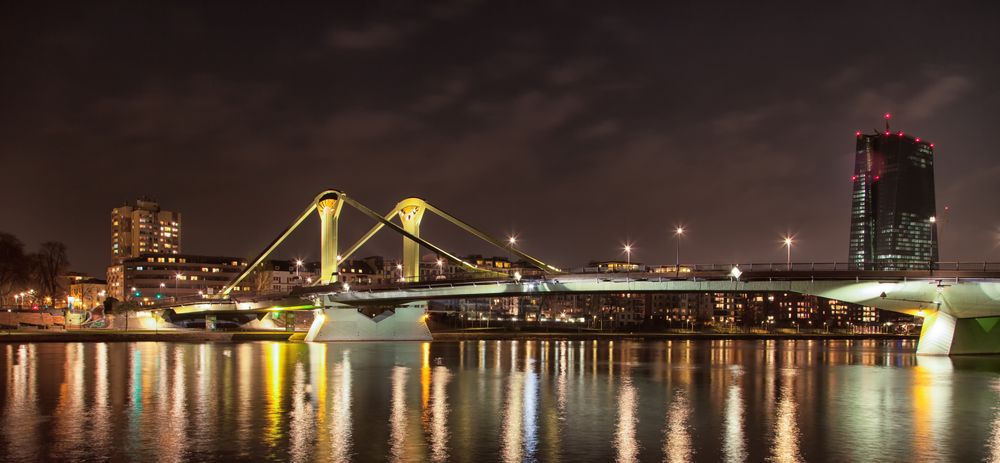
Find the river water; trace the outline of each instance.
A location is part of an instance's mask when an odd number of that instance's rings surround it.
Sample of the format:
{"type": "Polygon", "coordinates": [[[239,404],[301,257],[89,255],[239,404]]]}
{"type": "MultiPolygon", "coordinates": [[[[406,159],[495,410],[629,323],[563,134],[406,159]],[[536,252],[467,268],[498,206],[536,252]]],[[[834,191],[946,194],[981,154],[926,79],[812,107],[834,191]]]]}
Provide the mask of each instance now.
{"type": "Polygon", "coordinates": [[[0,344],[0,409],[0,458],[6,461],[65,460],[112,461],[538,461],[542,462],[617,461],[1000,461],[1000,357],[916,357],[914,341],[599,341],[523,340],[414,343],[68,343],[0,344]]]}

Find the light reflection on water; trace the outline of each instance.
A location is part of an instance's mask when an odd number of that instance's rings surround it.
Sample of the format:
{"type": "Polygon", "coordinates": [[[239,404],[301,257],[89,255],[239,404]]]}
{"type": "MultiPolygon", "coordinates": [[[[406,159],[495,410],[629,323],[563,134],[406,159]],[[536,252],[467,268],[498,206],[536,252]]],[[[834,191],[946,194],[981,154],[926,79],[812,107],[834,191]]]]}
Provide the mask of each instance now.
{"type": "Polygon", "coordinates": [[[797,423],[797,404],[794,394],[794,382],[796,374],[795,370],[782,370],[781,375],[782,384],[780,388],[777,416],[774,432],[774,444],[772,450],[772,460],[779,463],[793,463],[802,461],[799,448],[799,442],[800,434],[797,423]]]}
{"type": "Polygon", "coordinates": [[[745,446],[744,427],[744,408],[741,388],[738,382],[742,373],[741,369],[733,367],[731,379],[732,383],[728,386],[725,406],[724,421],[723,456],[725,462],[741,462],[747,459],[745,446]]]}
{"type": "Polygon", "coordinates": [[[674,394],[669,407],[664,434],[666,444],[664,449],[665,457],[664,461],[672,463],[692,461],[694,450],[689,425],[690,406],[685,390],[678,389],[674,394]]]}
{"type": "Polygon", "coordinates": [[[165,343],[59,344],[6,344],[0,347],[0,424],[0,455],[10,461],[53,460],[208,461],[240,460],[303,461],[734,461],[854,461],[875,458],[887,461],[1000,461],[1000,357],[915,357],[912,342],[886,341],[718,341],[521,341],[308,344],[300,343],[184,344],[165,343]]]}

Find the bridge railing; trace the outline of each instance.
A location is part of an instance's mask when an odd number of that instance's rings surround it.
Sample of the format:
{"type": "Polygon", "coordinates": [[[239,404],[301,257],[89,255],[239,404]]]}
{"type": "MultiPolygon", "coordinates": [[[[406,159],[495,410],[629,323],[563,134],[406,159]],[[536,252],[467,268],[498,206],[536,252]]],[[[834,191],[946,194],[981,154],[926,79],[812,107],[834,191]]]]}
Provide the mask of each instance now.
{"type": "MultiPolygon", "coordinates": [[[[713,263],[709,264],[681,264],[679,271],[674,265],[666,266],[636,265],[632,270],[620,269],[608,270],[595,267],[585,267],[565,270],[570,275],[592,275],[596,279],[607,281],[627,281],[714,280],[729,279],[732,268],[737,266],[745,275],[741,278],[745,280],[771,279],[794,280],[816,278],[814,273],[827,273],[823,278],[854,278],[861,272],[886,272],[887,277],[903,279],[933,277],[937,271],[1000,272],[1000,262],[955,262],[935,262],[932,271],[928,271],[927,266],[922,269],[859,269],[856,264],[843,262],[799,262],[787,263],[755,262],[736,264],[713,263]]],[[[425,275],[421,281],[403,280],[385,281],[373,284],[353,284],[345,288],[342,283],[313,288],[305,287],[297,288],[291,292],[270,292],[255,294],[230,294],[228,300],[235,303],[280,299],[290,296],[297,297],[326,292],[337,293],[346,291],[357,292],[371,292],[392,290],[425,289],[508,284],[519,281],[514,275],[463,274],[425,275]]],[[[564,277],[559,274],[539,274],[521,275],[520,282],[524,284],[557,283],[564,277]]],[[[182,296],[172,303],[168,301],[164,306],[188,303],[220,301],[217,296],[195,296],[182,296]]]]}

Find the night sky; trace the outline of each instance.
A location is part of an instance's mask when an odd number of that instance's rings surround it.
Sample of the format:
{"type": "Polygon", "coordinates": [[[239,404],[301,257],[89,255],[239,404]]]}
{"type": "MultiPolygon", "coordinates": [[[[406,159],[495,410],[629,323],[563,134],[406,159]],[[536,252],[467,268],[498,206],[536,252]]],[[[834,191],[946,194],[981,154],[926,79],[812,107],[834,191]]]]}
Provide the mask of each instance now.
{"type": "MultiPolygon", "coordinates": [[[[893,128],[935,142],[938,215],[949,205],[942,235],[942,260],[1000,260],[1000,154],[996,138],[1000,117],[1000,7],[994,2],[806,2],[672,5],[667,2],[627,7],[616,2],[399,2],[353,7],[343,3],[291,6],[284,2],[260,1],[160,6],[148,2],[6,3],[0,15],[0,230],[18,235],[31,250],[44,240],[66,241],[74,269],[102,275],[109,262],[110,209],[143,194],[184,215],[184,252],[252,257],[324,188],[338,188],[378,211],[386,211],[405,196],[419,196],[497,236],[516,232],[525,251],[560,266],[578,266],[591,259],[619,258],[625,240],[635,242],[634,262],[663,263],[674,260],[673,227],[682,222],[689,230],[681,248],[684,262],[785,261],[779,235],[794,232],[793,261],[846,261],[855,131],[880,128],[885,111],[893,114],[893,128]]],[[[494,252],[454,232],[442,220],[426,217],[423,236],[459,254],[494,252]]],[[[280,250],[282,256],[318,259],[318,220],[312,218],[298,237],[280,250]]],[[[344,213],[342,248],[371,224],[358,213],[344,213]]],[[[399,238],[386,235],[359,254],[399,256],[399,238]]]]}

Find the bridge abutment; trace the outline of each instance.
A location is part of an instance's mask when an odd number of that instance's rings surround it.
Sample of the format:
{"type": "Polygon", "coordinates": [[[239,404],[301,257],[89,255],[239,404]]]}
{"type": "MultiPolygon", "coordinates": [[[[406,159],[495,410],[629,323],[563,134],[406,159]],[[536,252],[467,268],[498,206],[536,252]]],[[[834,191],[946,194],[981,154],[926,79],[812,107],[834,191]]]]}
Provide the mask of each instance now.
{"type": "Polygon", "coordinates": [[[968,318],[957,318],[941,310],[925,316],[917,349],[917,354],[930,355],[996,354],[1000,354],[1000,316],[968,318]]]}
{"type": "Polygon", "coordinates": [[[426,323],[426,302],[412,302],[370,318],[353,307],[339,304],[318,309],[313,323],[305,339],[308,342],[347,341],[373,341],[390,340],[394,341],[417,340],[425,341],[433,339],[426,323]]]}

